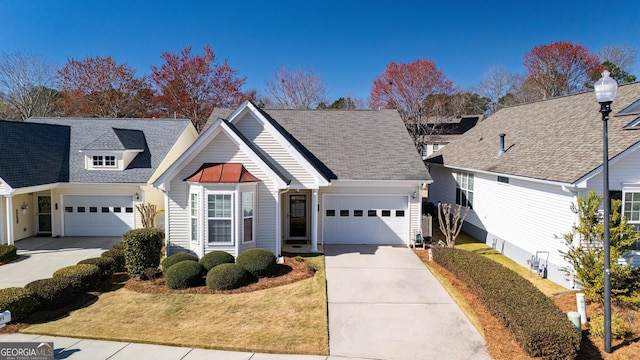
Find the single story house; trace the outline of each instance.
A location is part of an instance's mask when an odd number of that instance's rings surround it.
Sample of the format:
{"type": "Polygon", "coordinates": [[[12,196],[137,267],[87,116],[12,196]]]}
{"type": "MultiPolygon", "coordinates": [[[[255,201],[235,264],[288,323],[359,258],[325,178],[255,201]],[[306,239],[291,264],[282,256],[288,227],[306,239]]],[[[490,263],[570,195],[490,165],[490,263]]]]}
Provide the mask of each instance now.
{"type": "Polygon", "coordinates": [[[148,185],[194,142],[198,135],[190,120],[160,119],[47,118],[31,118],[24,122],[0,121],[0,129],[3,139],[0,144],[0,243],[11,244],[17,240],[37,235],[57,237],[72,236],[120,236],[130,229],[141,226],[141,219],[134,205],[142,203],[155,203],[161,210],[164,203],[162,193],[148,185]]]}
{"type": "Polygon", "coordinates": [[[419,229],[421,217],[421,188],[432,181],[397,112],[393,110],[264,110],[247,101],[235,109],[215,109],[196,142],[153,182],[153,186],[165,192],[167,252],[191,251],[200,257],[211,250],[223,250],[236,255],[249,248],[265,248],[279,256],[286,244],[298,244],[314,252],[323,244],[408,244],[413,233],[419,229]]]}
{"type": "MultiPolygon", "coordinates": [[[[566,277],[561,268],[568,266],[560,252],[567,248],[560,236],[571,231],[578,218],[570,209],[577,199],[590,191],[603,192],[602,160],[603,154],[603,126],[598,104],[592,91],[501,109],[427,159],[429,170],[434,182],[429,188],[429,201],[469,205],[472,209],[465,221],[463,230],[488,244],[524,266],[537,257],[545,267],[548,278],[568,288],[574,287],[574,279],[566,277]]],[[[640,114],[640,82],[619,86],[609,121],[610,190],[611,198],[623,199],[623,211],[626,218],[640,230],[640,114]]]]}

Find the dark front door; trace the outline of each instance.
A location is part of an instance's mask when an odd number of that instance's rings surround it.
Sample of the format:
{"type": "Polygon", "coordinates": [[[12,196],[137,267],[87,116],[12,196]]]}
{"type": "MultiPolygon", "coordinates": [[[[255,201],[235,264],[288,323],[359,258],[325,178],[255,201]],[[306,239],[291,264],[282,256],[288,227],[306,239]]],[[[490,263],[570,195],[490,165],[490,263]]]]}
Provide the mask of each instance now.
{"type": "Polygon", "coordinates": [[[51,210],[51,197],[48,195],[38,195],[38,233],[52,233],[51,210]]]}
{"type": "Polygon", "coordinates": [[[290,239],[299,239],[307,237],[307,194],[291,194],[289,197],[289,221],[288,234],[290,239]]]}

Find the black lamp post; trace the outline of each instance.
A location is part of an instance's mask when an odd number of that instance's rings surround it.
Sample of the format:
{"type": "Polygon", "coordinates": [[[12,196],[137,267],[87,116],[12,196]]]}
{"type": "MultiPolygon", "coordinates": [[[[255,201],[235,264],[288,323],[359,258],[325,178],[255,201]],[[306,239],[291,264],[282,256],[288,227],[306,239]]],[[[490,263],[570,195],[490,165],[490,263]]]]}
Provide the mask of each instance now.
{"type": "Polygon", "coordinates": [[[611,330],[611,275],[610,268],[611,264],[610,257],[610,206],[608,152],[608,122],[611,109],[610,105],[615,97],[617,90],[617,82],[609,76],[609,72],[605,70],[602,74],[602,77],[594,84],[595,94],[597,100],[601,106],[600,111],[602,115],[603,127],[603,184],[604,206],[604,236],[603,240],[604,252],[604,349],[606,353],[612,353],[611,330]]]}

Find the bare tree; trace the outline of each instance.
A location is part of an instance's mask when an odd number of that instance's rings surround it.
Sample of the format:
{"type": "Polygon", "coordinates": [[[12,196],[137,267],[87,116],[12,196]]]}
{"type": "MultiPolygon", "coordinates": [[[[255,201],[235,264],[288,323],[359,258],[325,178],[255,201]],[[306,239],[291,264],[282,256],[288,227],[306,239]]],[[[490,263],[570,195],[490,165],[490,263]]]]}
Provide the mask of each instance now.
{"type": "Polygon", "coordinates": [[[52,115],[55,109],[52,98],[58,93],[51,88],[55,87],[56,67],[50,62],[35,55],[23,52],[15,53],[0,53],[0,93],[4,94],[4,101],[12,108],[19,118],[23,120],[33,116],[45,116],[52,115]]]}
{"type": "Polygon", "coordinates": [[[462,211],[463,207],[460,205],[456,205],[452,212],[453,205],[445,203],[446,204],[438,203],[438,211],[439,227],[445,237],[445,240],[448,247],[453,248],[455,245],[455,241],[461,230],[465,219],[470,210],[469,206],[464,207],[464,211],[462,211]]]}
{"type": "Polygon", "coordinates": [[[500,104],[499,100],[510,93],[515,93],[521,81],[518,75],[513,73],[509,73],[503,66],[491,66],[488,71],[484,73],[481,82],[477,85],[476,90],[480,95],[489,99],[488,109],[487,112],[489,116],[494,113],[500,108],[500,104]]]}
{"type": "Polygon", "coordinates": [[[146,228],[155,228],[155,218],[157,211],[157,205],[149,203],[136,204],[136,208],[140,214],[143,227],[146,228]]]}
{"type": "Polygon", "coordinates": [[[306,109],[317,108],[320,103],[327,103],[327,89],[324,81],[314,70],[302,68],[298,70],[288,70],[286,66],[282,66],[274,73],[274,78],[265,82],[265,90],[268,100],[268,106],[279,108],[302,109],[306,109]]]}
{"type": "Polygon", "coordinates": [[[637,54],[637,50],[627,45],[613,45],[609,46],[606,46],[600,51],[599,56],[603,63],[608,61],[614,64],[619,68],[625,72],[630,73],[635,62],[637,54]]]}

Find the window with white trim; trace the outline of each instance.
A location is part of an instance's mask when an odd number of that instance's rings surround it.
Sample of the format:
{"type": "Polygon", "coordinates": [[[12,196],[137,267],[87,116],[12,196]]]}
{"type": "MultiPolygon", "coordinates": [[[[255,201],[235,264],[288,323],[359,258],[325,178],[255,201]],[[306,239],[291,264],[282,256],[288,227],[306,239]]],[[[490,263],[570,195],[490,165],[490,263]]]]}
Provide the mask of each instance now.
{"type": "Polygon", "coordinates": [[[456,173],[456,204],[463,206],[468,206],[473,209],[473,202],[474,180],[474,175],[470,173],[456,173]]]}
{"type": "Polygon", "coordinates": [[[116,157],[112,155],[105,156],[101,155],[95,155],[92,157],[93,167],[116,167],[116,157]]]}
{"type": "Polygon", "coordinates": [[[241,192],[242,206],[243,232],[243,242],[251,242],[255,239],[253,238],[254,220],[254,192],[241,192]]]}
{"type": "Polygon", "coordinates": [[[233,211],[232,210],[232,195],[223,193],[211,193],[207,195],[207,217],[208,243],[211,244],[233,243],[232,220],[233,211]]]}
{"type": "Polygon", "coordinates": [[[190,237],[192,242],[197,243],[199,238],[198,234],[199,222],[198,218],[199,214],[198,207],[199,209],[198,193],[190,193],[190,199],[189,203],[190,209],[190,237]]]}
{"type": "MultiPolygon", "coordinates": [[[[623,200],[623,213],[627,220],[629,224],[634,226],[636,232],[640,232],[640,191],[636,190],[636,192],[625,192],[623,200]]],[[[638,241],[630,247],[633,250],[640,250],[640,241],[638,241]]]]}

